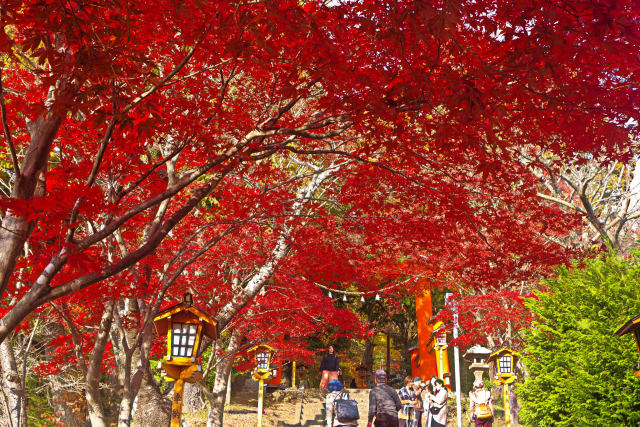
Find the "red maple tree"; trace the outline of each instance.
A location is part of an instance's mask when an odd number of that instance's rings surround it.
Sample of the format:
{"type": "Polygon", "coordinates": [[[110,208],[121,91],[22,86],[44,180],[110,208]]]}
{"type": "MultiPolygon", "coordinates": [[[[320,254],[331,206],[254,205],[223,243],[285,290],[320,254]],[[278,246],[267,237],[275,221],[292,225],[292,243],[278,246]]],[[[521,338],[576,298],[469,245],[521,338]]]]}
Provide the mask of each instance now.
{"type": "MultiPolygon", "coordinates": [[[[219,285],[220,304],[212,304],[222,327],[251,305],[285,258],[294,253],[300,267],[295,273],[310,281],[338,280],[372,290],[383,280],[405,277],[398,255],[421,265],[413,271],[433,271],[433,280],[490,291],[531,279],[569,254],[544,236],[565,232],[576,222],[535,198],[534,176],[523,166],[520,148],[531,147],[569,160],[578,153],[627,159],[633,151],[628,138],[638,120],[638,4],[632,1],[491,2],[370,0],[328,3],[321,1],[210,2],[192,1],[5,1],[0,5],[2,66],[0,103],[6,151],[3,155],[0,248],[0,297],[3,303],[0,337],[3,341],[32,311],[74,298],[90,307],[97,294],[129,307],[127,301],[146,302],[130,312],[144,326],[164,300],[163,283],[190,271],[185,262],[196,252],[226,246],[229,253],[244,253],[243,243],[250,246],[252,270],[236,290],[219,285]],[[239,239],[236,245],[224,237],[251,230],[264,240],[239,239]],[[300,161],[310,169],[298,176],[300,161]]],[[[131,335],[132,343],[144,342],[140,329],[131,335]]],[[[132,382],[126,399],[134,399],[136,385],[132,382]]]]}

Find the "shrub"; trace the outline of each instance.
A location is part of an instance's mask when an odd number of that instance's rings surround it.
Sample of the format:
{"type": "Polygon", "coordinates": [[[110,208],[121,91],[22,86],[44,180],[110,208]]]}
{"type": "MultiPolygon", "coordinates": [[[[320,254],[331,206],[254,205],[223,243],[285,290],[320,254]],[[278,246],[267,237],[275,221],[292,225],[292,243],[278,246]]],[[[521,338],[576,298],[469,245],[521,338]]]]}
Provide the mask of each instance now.
{"type": "Polygon", "coordinates": [[[525,331],[524,361],[529,377],[517,390],[523,405],[521,416],[527,426],[589,426],[640,425],[640,379],[633,376],[639,357],[632,335],[618,337],[615,333],[626,321],[640,313],[640,257],[636,254],[627,260],[610,253],[598,259],[589,259],[579,264],[575,263],[569,268],[560,268],[556,277],[545,280],[546,290],[535,292],[536,297],[528,300],[527,305],[536,317],[530,330],[525,331]]]}

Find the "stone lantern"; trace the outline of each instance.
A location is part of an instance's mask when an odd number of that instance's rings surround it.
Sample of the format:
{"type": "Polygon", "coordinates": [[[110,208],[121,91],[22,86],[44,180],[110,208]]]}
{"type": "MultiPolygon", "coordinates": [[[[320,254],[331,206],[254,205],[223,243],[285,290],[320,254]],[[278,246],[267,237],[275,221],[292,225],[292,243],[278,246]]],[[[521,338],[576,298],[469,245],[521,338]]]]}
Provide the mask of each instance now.
{"type": "Polygon", "coordinates": [[[489,372],[490,366],[488,362],[488,358],[492,352],[490,350],[482,346],[478,345],[475,345],[469,348],[463,357],[466,361],[470,363],[469,368],[472,372],[474,376],[474,381],[479,379],[482,380],[485,372],[489,378],[489,372]]]}

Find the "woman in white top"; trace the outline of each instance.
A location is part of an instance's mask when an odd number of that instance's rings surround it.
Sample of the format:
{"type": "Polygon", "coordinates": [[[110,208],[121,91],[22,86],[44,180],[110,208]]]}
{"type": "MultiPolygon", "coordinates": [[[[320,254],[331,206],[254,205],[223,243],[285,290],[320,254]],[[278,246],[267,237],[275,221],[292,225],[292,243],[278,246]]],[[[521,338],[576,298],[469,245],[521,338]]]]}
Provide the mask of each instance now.
{"type": "Polygon", "coordinates": [[[339,422],[336,417],[334,421],[335,411],[335,400],[339,398],[343,393],[343,384],[339,380],[335,379],[329,382],[327,388],[330,392],[326,397],[326,419],[328,427],[353,426],[358,426],[358,421],[356,420],[348,422],[339,422]]]}
{"type": "Polygon", "coordinates": [[[491,394],[489,391],[484,389],[484,383],[482,379],[478,379],[473,382],[474,390],[470,394],[470,412],[474,421],[474,427],[492,427],[494,409],[491,394]]]}
{"type": "Polygon", "coordinates": [[[429,409],[431,416],[431,427],[445,427],[447,424],[447,413],[448,391],[444,385],[443,379],[436,379],[434,385],[435,395],[427,395],[430,402],[429,409]]]}

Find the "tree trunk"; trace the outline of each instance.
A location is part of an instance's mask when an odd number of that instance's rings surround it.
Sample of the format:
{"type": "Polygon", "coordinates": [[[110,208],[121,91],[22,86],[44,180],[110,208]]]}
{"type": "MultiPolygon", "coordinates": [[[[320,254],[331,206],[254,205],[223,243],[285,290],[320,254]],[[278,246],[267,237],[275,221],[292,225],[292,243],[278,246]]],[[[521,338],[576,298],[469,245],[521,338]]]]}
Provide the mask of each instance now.
{"type": "Polygon", "coordinates": [[[108,426],[102,403],[99,390],[99,382],[91,385],[87,384],[87,388],[85,393],[85,397],[87,404],[89,419],[92,427],[104,427],[108,426]]]}
{"type": "MultiPolygon", "coordinates": [[[[21,200],[28,200],[37,194],[41,196],[45,193],[44,178],[47,167],[51,145],[62,121],[61,115],[57,112],[50,112],[29,124],[31,140],[20,169],[20,175],[15,177],[16,181],[12,193],[12,197],[21,200]]],[[[0,259],[0,297],[3,297],[17,260],[23,249],[24,243],[30,235],[33,225],[28,223],[25,217],[8,210],[4,218],[0,230],[0,251],[3,255],[0,259]]]]}
{"type": "Polygon", "coordinates": [[[365,347],[363,357],[363,364],[367,369],[369,374],[366,379],[366,384],[367,388],[372,388],[374,384],[373,379],[374,370],[373,369],[373,351],[374,345],[373,338],[367,338],[365,341],[365,347]]]}
{"type": "Polygon", "coordinates": [[[11,344],[11,340],[7,337],[0,345],[0,363],[2,370],[3,411],[6,425],[14,427],[19,427],[26,426],[26,418],[25,391],[19,376],[14,352],[11,344]]]}
{"type": "Polygon", "coordinates": [[[148,371],[144,376],[142,382],[137,398],[136,410],[133,416],[134,424],[140,426],[168,426],[170,422],[171,412],[171,401],[163,397],[156,382],[151,374],[148,371]]]}
{"type": "Polygon", "coordinates": [[[183,411],[188,412],[196,412],[202,409],[206,406],[206,397],[203,392],[201,387],[196,384],[192,383],[184,383],[183,402],[183,411]]]}
{"type": "Polygon", "coordinates": [[[147,325],[144,329],[138,331],[134,328],[123,326],[119,317],[121,309],[125,316],[133,313],[140,315],[138,303],[136,299],[128,299],[121,302],[122,307],[116,307],[114,314],[119,326],[117,335],[118,349],[121,355],[118,366],[120,379],[123,385],[118,421],[119,427],[129,427],[132,414],[132,405],[142,385],[144,376],[150,373],[148,357],[153,337],[151,325],[147,325]],[[138,334],[142,334],[142,338],[138,339],[138,334]]]}
{"type": "Polygon", "coordinates": [[[231,370],[230,368],[229,373],[227,380],[227,384],[225,401],[225,405],[229,405],[231,403],[232,383],[232,368],[231,370]]]}
{"type": "Polygon", "coordinates": [[[115,301],[107,303],[101,320],[99,332],[97,334],[93,350],[87,367],[85,396],[87,403],[89,417],[92,427],[107,427],[107,422],[100,393],[100,374],[102,361],[113,322],[113,312],[115,305],[115,301]]]}
{"type": "MultiPolygon", "coordinates": [[[[124,377],[122,395],[119,412],[118,423],[118,427],[129,427],[132,416],[132,408],[133,402],[137,395],[143,382],[144,375],[149,373],[148,361],[146,358],[138,359],[135,373],[132,374],[133,368],[132,355],[130,353],[125,355],[124,377]]],[[[134,353],[140,354],[139,350],[134,353]]]]}
{"type": "Polygon", "coordinates": [[[238,339],[236,331],[232,335],[225,355],[219,362],[216,368],[216,374],[212,394],[209,398],[210,405],[207,422],[207,427],[223,427],[224,406],[226,398],[227,381],[233,366],[234,356],[238,346],[238,339]]]}
{"type": "Polygon", "coordinates": [[[131,394],[129,390],[124,390],[123,395],[120,404],[118,422],[119,427],[130,427],[130,422],[132,415],[131,411],[132,409],[133,399],[131,398],[131,394]]]}

